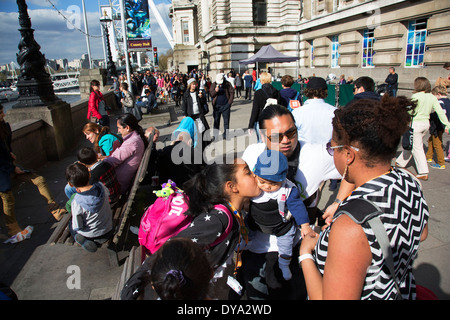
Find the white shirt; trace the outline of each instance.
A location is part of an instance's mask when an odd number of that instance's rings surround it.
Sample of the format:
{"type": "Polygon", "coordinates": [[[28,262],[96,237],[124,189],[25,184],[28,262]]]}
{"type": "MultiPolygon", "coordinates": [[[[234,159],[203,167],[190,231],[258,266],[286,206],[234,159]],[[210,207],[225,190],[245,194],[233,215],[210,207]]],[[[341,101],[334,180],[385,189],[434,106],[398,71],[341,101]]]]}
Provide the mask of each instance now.
{"type": "Polygon", "coordinates": [[[235,87],[235,78],[231,77],[227,77],[226,79],[230,82],[233,88],[235,87]]]}
{"type": "Polygon", "coordinates": [[[198,114],[200,113],[199,108],[197,101],[196,92],[190,92],[191,97],[193,101],[193,114],[198,114]]]}
{"type": "Polygon", "coordinates": [[[292,113],[293,114],[298,131],[298,139],[301,143],[308,142],[314,144],[326,144],[331,140],[332,132],[332,120],[334,116],[335,107],[327,103],[322,99],[307,99],[302,107],[294,109],[292,113]]]}

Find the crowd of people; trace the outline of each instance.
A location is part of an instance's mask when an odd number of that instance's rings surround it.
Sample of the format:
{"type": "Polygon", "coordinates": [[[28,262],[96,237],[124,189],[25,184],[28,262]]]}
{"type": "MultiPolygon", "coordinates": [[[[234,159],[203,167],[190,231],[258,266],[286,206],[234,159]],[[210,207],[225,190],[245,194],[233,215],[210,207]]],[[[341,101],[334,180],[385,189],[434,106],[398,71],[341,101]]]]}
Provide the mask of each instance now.
{"type": "MultiPolygon", "coordinates": [[[[235,214],[238,228],[231,232],[225,246],[219,245],[202,252],[212,271],[202,276],[189,265],[174,264],[179,268],[167,270],[156,267],[161,261],[176,254],[175,243],[165,245],[154,255],[150,256],[123,289],[122,298],[134,299],[141,294],[140,288],[153,285],[159,296],[165,299],[184,299],[182,292],[191,288],[193,279],[202,280],[202,292],[195,296],[200,299],[213,298],[240,299],[244,293],[248,299],[416,299],[416,292],[412,264],[420,243],[427,238],[428,208],[421,189],[420,179],[425,180],[419,167],[415,176],[398,163],[391,165],[404,132],[419,115],[428,121],[431,111],[435,110],[441,125],[437,130],[437,141],[442,141],[442,133],[450,128],[446,115],[446,88],[416,87],[411,100],[397,95],[391,88],[383,95],[377,94],[374,79],[364,76],[354,80],[354,99],[344,107],[337,108],[326,103],[327,81],[321,77],[299,78],[305,86],[301,96],[292,89],[294,78],[287,75],[281,78],[282,90],[272,87],[272,75],[261,72],[258,85],[246,70],[242,81],[246,89],[246,76],[250,84],[244,98],[253,100],[248,132],[258,134],[258,143],[248,146],[241,159],[236,158],[233,164],[219,164],[201,165],[190,171],[192,175],[183,179],[183,187],[190,200],[187,214],[195,216],[191,227],[172,238],[181,240],[190,239],[201,247],[211,242],[215,235],[224,232],[227,222],[212,205],[218,203],[228,206],[235,214]],[[361,199],[382,209],[375,215],[380,220],[391,240],[391,250],[395,252],[396,274],[388,274],[386,257],[379,253],[380,247],[365,211],[355,205],[355,199],[361,199]],[[340,181],[336,200],[322,213],[317,207],[321,185],[327,181],[340,181]],[[219,290],[225,286],[225,275],[232,273],[241,290],[227,290],[227,296],[219,290]],[[413,208],[398,207],[399,198],[406,196],[421,204],[413,208]],[[302,107],[290,111],[288,107],[291,99],[300,100],[302,107]],[[208,279],[210,283],[208,294],[204,284],[208,279]],[[405,240],[412,244],[407,247],[401,246],[405,240]],[[399,236],[398,229],[406,230],[405,234],[399,236]],[[363,216],[363,220],[353,220],[357,215],[363,216]],[[427,94],[428,101],[423,101],[422,94],[427,94]],[[399,265],[401,261],[411,261],[406,265],[399,265]],[[318,225],[324,230],[316,234],[318,225]],[[232,260],[237,247],[238,255],[232,260]],[[300,204],[292,199],[301,199],[300,204]]],[[[236,76],[220,73],[210,87],[210,94],[213,100],[214,127],[223,116],[225,130],[229,121],[228,110],[236,93],[236,76]]],[[[192,126],[204,114],[201,110],[207,101],[197,88],[195,78],[191,77],[187,86],[190,99],[183,109],[192,126]]],[[[412,154],[418,157],[424,133],[416,132],[421,138],[412,154]]],[[[177,142],[190,141],[192,147],[192,130],[191,134],[177,142]]],[[[395,71],[391,69],[387,82],[395,71]]],[[[416,82],[425,81],[419,77],[416,82]]]]}
{"type": "MultiPolygon", "coordinates": [[[[152,127],[145,129],[139,125],[139,116],[132,111],[141,95],[154,95],[181,106],[184,117],[174,132],[171,145],[157,151],[154,145],[147,175],[159,172],[160,181],[172,180],[183,189],[189,200],[186,215],[192,216],[192,223],[151,255],[128,281],[122,291],[122,299],[135,299],[144,292],[143,288],[152,287],[160,299],[240,299],[244,296],[248,299],[416,299],[416,289],[412,266],[420,244],[427,237],[429,212],[419,181],[428,179],[428,164],[436,151],[438,162],[433,168],[444,169],[446,159],[442,145],[442,134],[450,130],[447,88],[439,86],[432,89],[428,79],[420,77],[414,81],[415,94],[409,99],[398,95],[389,81],[398,81],[393,68],[385,82],[391,86],[385,95],[376,94],[374,79],[364,76],[354,80],[354,99],[344,107],[331,106],[323,100],[328,96],[327,80],[319,77],[282,76],[282,90],[274,89],[271,73],[261,72],[258,77],[246,70],[242,76],[232,70],[227,74],[220,72],[212,83],[204,73],[194,70],[189,74],[149,73],[134,75],[129,83],[122,77],[115,82],[123,112],[117,119],[118,134],[110,132],[99,105],[103,98],[95,81],[91,83],[92,90],[88,115],[89,122],[82,130],[93,146],[79,151],[77,162],[66,169],[68,203],[67,208],[72,214],[70,229],[76,242],[91,253],[112,235],[111,205],[129,190],[152,132],[156,143],[160,131],[152,127]],[[213,128],[218,130],[223,117],[224,135],[230,124],[230,110],[235,97],[253,101],[247,132],[257,135],[257,143],[248,145],[241,158],[235,157],[232,163],[220,161],[209,163],[193,161],[213,138],[205,136],[209,126],[205,118],[211,102],[213,113],[213,128]],[[381,240],[374,236],[372,220],[378,220],[389,237],[396,272],[390,273],[385,253],[380,254],[381,240]],[[340,182],[336,200],[322,212],[318,207],[321,186],[328,181],[340,182]],[[404,150],[392,167],[401,138],[410,125],[414,128],[412,151],[404,150]],[[225,205],[233,214],[233,228],[218,245],[208,246],[228,228],[229,221],[215,205],[225,205]],[[358,200],[377,207],[378,211],[369,216],[358,200]],[[404,169],[411,158],[415,159],[417,176],[404,169]],[[428,153],[423,150],[423,137],[430,132],[428,153]],[[291,88],[295,81],[306,85],[301,93],[291,88]],[[413,208],[404,204],[404,198],[417,204],[413,208]],[[292,100],[300,102],[301,107],[290,108],[292,100]],[[174,162],[174,154],[184,161],[174,162]],[[227,280],[234,283],[228,291],[227,280]],[[437,116],[430,119],[433,110],[437,116]]],[[[8,166],[8,174],[16,170],[10,148],[10,131],[2,120],[2,158],[8,166]]],[[[2,184],[1,194],[5,208],[6,196],[12,192],[2,184]]],[[[12,234],[24,232],[11,221],[12,234]]],[[[6,215],[12,220],[14,212],[6,215]]]]}

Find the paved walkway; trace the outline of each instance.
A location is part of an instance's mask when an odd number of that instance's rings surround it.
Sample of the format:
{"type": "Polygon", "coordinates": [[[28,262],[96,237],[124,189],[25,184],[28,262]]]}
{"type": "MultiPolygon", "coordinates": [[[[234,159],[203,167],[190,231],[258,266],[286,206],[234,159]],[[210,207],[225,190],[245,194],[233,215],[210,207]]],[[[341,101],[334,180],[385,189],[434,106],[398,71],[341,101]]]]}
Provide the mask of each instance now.
{"type": "MultiPolygon", "coordinates": [[[[61,244],[52,245],[46,244],[57,223],[45,209],[45,202],[33,185],[18,185],[15,190],[17,219],[22,226],[33,225],[34,229],[31,239],[15,244],[2,244],[7,238],[4,223],[0,219],[0,281],[11,286],[20,299],[37,300],[55,299],[62,300],[98,300],[111,298],[122,271],[122,267],[111,267],[105,250],[101,249],[94,254],[86,252],[79,247],[61,244]]],[[[417,283],[430,288],[442,299],[450,299],[450,275],[448,271],[450,259],[450,221],[448,217],[450,205],[450,168],[443,170],[430,169],[429,181],[423,181],[423,188],[430,210],[429,237],[421,246],[418,257],[414,265],[417,283]]],[[[46,180],[57,201],[63,206],[66,200],[63,189],[65,184],[64,173],[66,166],[75,161],[75,153],[82,146],[90,146],[89,142],[83,139],[74,150],[73,155],[57,162],[50,162],[38,171],[46,180]]],[[[232,108],[230,126],[235,129],[247,127],[252,104],[238,98],[232,108]]],[[[229,152],[234,148],[240,156],[247,145],[255,141],[245,136],[241,136],[233,141],[219,141],[212,146],[215,150],[212,155],[221,154],[223,145],[229,152]]],[[[153,123],[145,118],[140,124],[144,127],[155,125],[161,132],[160,140],[165,142],[158,142],[157,148],[161,148],[170,141],[170,135],[180,122],[174,120],[169,126],[162,120],[158,123],[153,123]]],[[[335,192],[329,191],[328,183],[324,186],[319,208],[324,209],[335,197],[335,192]]],[[[206,117],[212,128],[212,112],[206,117]]],[[[445,142],[450,138],[446,135],[445,142]]],[[[110,123],[115,124],[114,118],[110,123]]]]}

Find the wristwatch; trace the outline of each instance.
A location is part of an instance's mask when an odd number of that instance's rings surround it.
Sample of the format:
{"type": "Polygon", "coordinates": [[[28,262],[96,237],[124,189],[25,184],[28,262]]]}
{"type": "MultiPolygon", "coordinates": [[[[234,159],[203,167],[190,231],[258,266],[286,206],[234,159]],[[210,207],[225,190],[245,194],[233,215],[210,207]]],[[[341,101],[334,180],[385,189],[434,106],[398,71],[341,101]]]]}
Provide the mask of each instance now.
{"type": "Polygon", "coordinates": [[[333,201],[339,205],[342,203],[342,200],[341,200],[337,198],[333,201]]]}

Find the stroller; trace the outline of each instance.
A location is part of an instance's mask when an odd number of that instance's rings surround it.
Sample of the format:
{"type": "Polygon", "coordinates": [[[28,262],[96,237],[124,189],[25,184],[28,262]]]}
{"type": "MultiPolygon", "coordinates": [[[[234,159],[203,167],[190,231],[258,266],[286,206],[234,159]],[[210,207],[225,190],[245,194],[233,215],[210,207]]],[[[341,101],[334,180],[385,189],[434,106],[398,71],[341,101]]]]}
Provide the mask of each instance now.
{"type": "Polygon", "coordinates": [[[388,91],[388,85],[385,83],[378,85],[377,88],[376,93],[382,96],[383,95],[386,93],[390,93],[388,91]]]}

